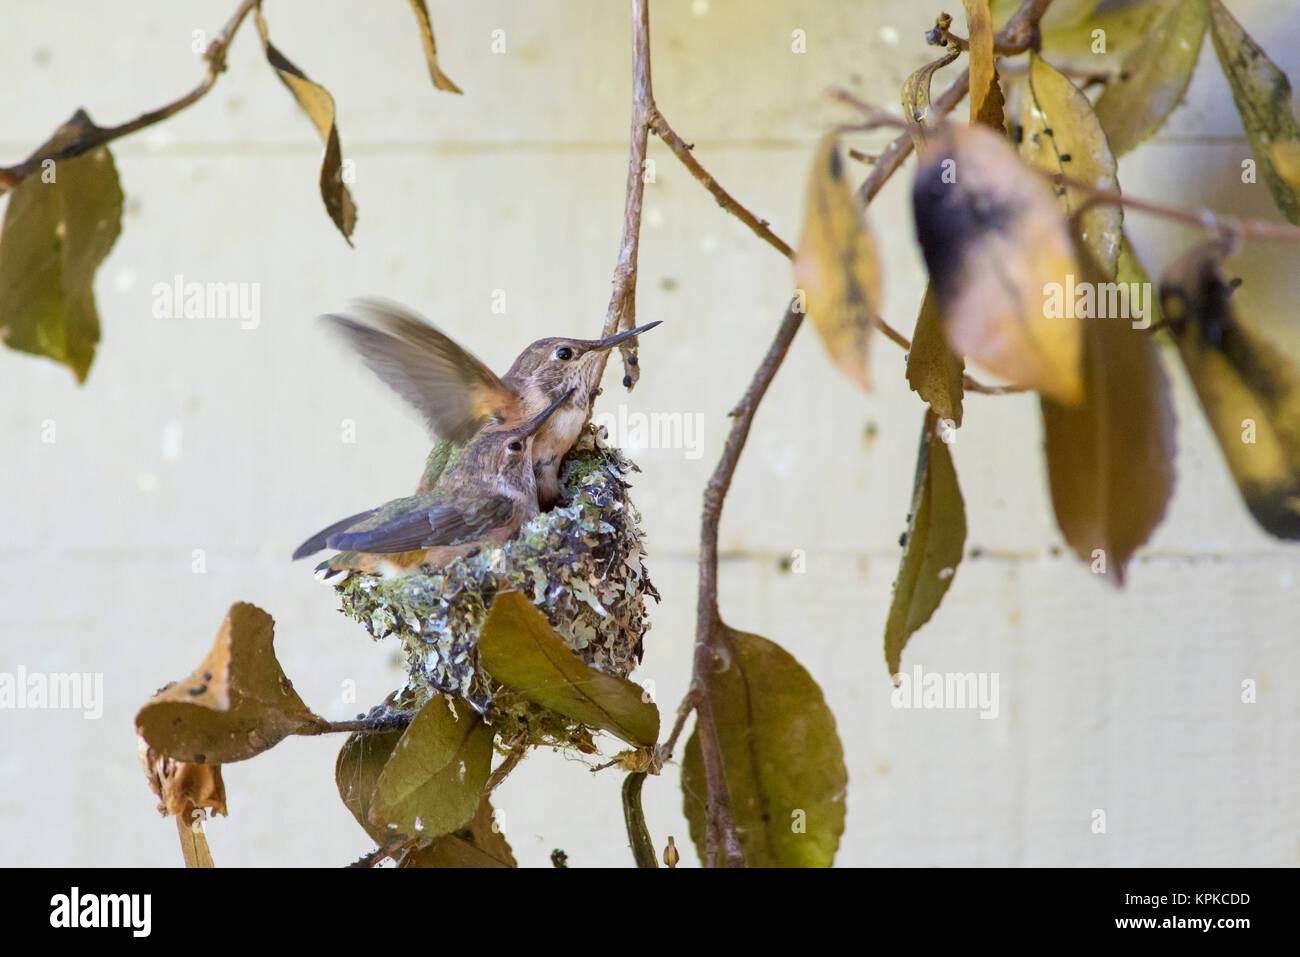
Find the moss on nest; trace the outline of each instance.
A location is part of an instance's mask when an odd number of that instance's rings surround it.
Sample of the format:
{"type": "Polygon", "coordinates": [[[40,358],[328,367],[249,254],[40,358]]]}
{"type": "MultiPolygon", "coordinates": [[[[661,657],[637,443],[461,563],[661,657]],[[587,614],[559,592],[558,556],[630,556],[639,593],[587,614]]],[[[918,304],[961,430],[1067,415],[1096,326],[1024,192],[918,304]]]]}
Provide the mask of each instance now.
{"type": "Polygon", "coordinates": [[[440,568],[427,566],[408,576],[391,579],[356,573],[336,586],[342,598],[342,611],[362,623],[373,638],[398,637],[405,651],[409,673],[408,689],[420,703],[437,691],[458,695],[489,717],[505,742],[522,733],[532,742],[547,741],[589,750],[591,740],[586,730],[499,687],[480,666],[476,638],[498,591],[521,590],[544,614],[569,647],[589,666],[625,678],[640,660],[643,638],[649,627],[645,598],[660,599],[644,568],[640,516],[628,497],[625,476],[637,467],[617,450],[603,445],[589,424],[566,459],[561,477],[562,503],[525,524],[513,540],[440,568]]]}

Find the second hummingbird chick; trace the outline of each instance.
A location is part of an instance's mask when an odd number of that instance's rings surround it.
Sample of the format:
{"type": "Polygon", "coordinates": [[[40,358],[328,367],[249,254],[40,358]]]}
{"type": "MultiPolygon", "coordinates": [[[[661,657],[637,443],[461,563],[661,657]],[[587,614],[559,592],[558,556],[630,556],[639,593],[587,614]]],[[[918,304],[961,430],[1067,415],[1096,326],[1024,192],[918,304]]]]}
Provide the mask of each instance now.
{"type": "Polygon", "coordinates": [[[435,441],[416,493],[433,490],[457,449],[485,424],[536,415],[565,393],[571,395],[533,438],[532,454],[540,508],[549,509],[560,497],[559,468],[563,458],[573,446],[588,416],[602,355],[615,346],[661,323],[657,321],[599,340],[554,337],[537,340],[524,349],[504,376],[498,378],[485,364],[418,315],[392,303],[366,299],[356,305],[361,318],[334,314],[323,317],[358,351],[367,365],[386,383],[421,413],[435,441]]]}
{"type": "Polygon", "coordinates": [[[395,577],[410,573],[424,565],[444,565],[457,558],[471,556],[483,548],[503,544],[516,534],[521,525],[539,512],[533,462],[533,446],[537,433],[574,394],[569,388],[538,414],[520,423],[518,418],[484,426],[464,445],[448,465],[436,489],[399,499],[334,524],[306,541],[293,555],[297,559],[327,546],[342,551],[316,568],[328,582],[354,571],[395,577]]]}

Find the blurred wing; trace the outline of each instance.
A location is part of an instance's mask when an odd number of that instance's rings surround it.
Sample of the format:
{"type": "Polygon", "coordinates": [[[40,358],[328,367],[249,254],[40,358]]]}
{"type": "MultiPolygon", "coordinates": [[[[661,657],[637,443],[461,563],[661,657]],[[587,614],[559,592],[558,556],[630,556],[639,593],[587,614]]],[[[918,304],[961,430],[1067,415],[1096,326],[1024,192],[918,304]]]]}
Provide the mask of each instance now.
{"type": "Polygon", "coordinates": [[[474,541],[511,521],[514,515],[515,503],[505,496],[491,495],[484,498],[440,503],[429,508],[406,514],[368,530],[336,534],[328,538],[327,546],[338,550],[391,554],[474,541]]]}
{"type": "Polygon", "coordinates": [[[479,360],[422,318],[396,305],[376,300],[363,300],[356,305],[363,322],[348,316],[332,314],[323,317],[362,357],[367,366],[421,414],[434,438],[446,438],[456,442],[466,442],[493,415],[506,415],[518,400],[499,378],[479,360]]]}
{"type": "Polygon", "coordinates": [[[377,509],[371,509],[364,512],[356,514],[340,520],[320,531],[299,546],[292,555],[292,560],[297,560],[317,552],[326,547],[328,538],[336,533],[343,531],[360,522],[371,517],[377,509]]]}

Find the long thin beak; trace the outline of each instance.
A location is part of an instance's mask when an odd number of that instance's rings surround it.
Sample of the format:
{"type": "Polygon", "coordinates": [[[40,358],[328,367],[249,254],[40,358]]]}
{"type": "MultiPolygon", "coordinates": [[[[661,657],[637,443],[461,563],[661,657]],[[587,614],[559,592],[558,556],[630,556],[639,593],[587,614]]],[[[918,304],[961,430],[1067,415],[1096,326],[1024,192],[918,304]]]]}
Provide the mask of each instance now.
{"type": "Polygon", "coordinates": [[[657,320],[598,341],[593,348],[593,351],[601,351],[610,348],[627,339],[649,330],[661,324],[662,320],[657,320]]]}
{"type": "Polygon", "coordinates": [[[575,392],[577,388],[570,388],[559,398],[553,402],[550,406],[524,425],[512,431],[519,435],[526,436],[534,434],[558,408],[562,406],[575,392]]]}

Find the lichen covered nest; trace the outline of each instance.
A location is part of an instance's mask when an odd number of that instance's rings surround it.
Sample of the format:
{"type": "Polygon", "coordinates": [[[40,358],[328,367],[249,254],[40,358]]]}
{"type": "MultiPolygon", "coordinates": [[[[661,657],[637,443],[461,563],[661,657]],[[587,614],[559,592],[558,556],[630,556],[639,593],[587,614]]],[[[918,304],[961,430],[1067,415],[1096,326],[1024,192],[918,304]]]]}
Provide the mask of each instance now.
{"type": "Polygon", "coordinates": [[[625,475],[637,468],[616,449],[603,446],[589,424],[569,454],[561,476],[562,503],[525,524],[513,540],[440,568],[427,567],[395,580],[356,573],[336,587],[342,597],[342,611],[362,623],[373,638],[398,637],[408,661],[409,681],[403,701],[423,702],[436,691],[458,695],[487,716],[506,739],[523,730],[533,740],[577,745],[587,739],[584,731],[556,716],[541,713],[498,686],[480,666],[476,638],[498,591],[520,590],[542,611],[569,647],[589,666],[625,678],[640,659],[643,639],[649,627],[645,596],[660,599],[644,568],[639,514],[628,498],[625,475]]]}

